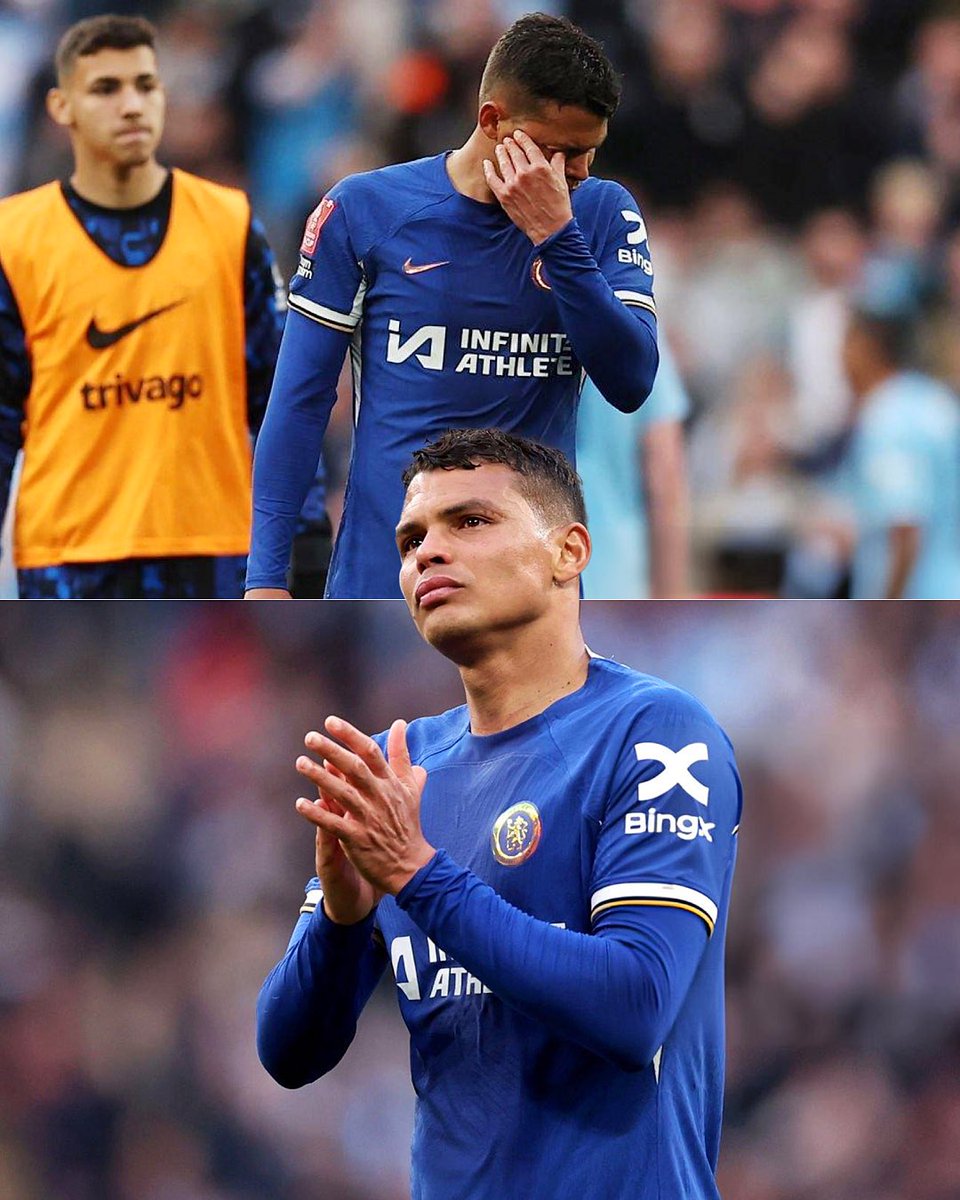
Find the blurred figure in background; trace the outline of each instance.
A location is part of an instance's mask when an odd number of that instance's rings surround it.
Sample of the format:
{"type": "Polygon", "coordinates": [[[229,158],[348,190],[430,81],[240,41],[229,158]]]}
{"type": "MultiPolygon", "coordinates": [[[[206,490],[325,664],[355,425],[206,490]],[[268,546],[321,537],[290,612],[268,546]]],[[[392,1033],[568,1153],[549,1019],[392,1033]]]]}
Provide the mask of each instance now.
{"type": "Polygon", "coordinates": [[[847,465],[856,525],[851,594],[860,598],[956,598],[960,590],[960,400],[942,384],[909,368],[914,354],[914,323],[908,318],[861,309],[851,316],[844,345],[844,362],[857,405],[847,465]]]}
{"type": "Polygon", "coordinates": [[[660,361],[654,387],[645,404],[634,414],[622,414],[606,403],[588,378],[581,393],[577,431],[577,469],[581,478],[592,535],[592,554],[583,578],[587,598],[611,599],[684,597],[690,589],[690,512],[684,426],[692,407],[665,336],[658,338],[660,361]]]}
{"type": "Polygon", "coordinates": [[[70,133],[75,168],[69,182],[51,184],[0,202],[0,335],[4,348],[0,402],[0,517],[6,508],[14,463],[21,444],[25,452],[13,535],[21,597],[239,597],[249,542],[250,436],[262,421],[285,310],[270,249],[244,195],[159,164],[155,155],[164,124],[165,94],[156,64],[154,27],[142,19],[105,16],[75,25],[64,34],[57,51],[57,85],[48,96],[50,116],[70,133]]]}

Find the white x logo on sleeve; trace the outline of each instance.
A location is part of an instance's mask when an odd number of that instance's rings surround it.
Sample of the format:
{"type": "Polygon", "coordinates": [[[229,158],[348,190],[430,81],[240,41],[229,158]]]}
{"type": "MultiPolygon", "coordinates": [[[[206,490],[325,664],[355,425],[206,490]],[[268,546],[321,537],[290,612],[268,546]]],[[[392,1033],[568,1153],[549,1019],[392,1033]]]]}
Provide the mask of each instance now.
{"type": "Polygon", "coordinates": [[[642,742],[633,746],[638,762],[654,761],[662,763],[664,770],[650,780],[642,781],[638,786],[638,801],[652,800],[663,795],[678,784],[695,800],[704,806],[708,804],[709,788],[693,777],[689,769],[694,763],[708,760],[707,744],[700,742],[688,744],[676,752],[656,742],[642,742]]]}

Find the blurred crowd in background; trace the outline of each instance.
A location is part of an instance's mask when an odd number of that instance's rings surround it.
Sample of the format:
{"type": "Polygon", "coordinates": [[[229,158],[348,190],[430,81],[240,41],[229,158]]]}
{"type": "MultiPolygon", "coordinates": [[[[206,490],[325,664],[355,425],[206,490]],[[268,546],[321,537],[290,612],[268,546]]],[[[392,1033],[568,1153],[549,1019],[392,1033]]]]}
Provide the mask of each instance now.
{"type": "MultiPolygon", "coordinates": [[[[302,735],[333,711],[372,731],[461,702],[454,668],[418,640],[399,601],[293,607],[184,605],[48,607],[42,612],[6,605],[0,639],[0,1194],[7,1200],[400,1200],[405,1197],[413,1102],[404,1031],[389,975],[365,1012],[352,1050],[332,1075],[300,1092],[284,1092],[259,1068],[254,1047],[254,1004],[261,981],[286,946],[312,865],[312,831],[294,812],[302,735]]],[[[728,1200],[955,1200],[960,1191],[960,749],[956,734],[956,697],[960,688],[960,605],[595,603],[586,604],[583,625],[592,648],[686,687],[706,702],[734,741],[745,786],[745,807],[728,948],[728,1086],[719,1186],[728,1200]]]]}
{"type": "MultiPolygon", "coordinates": [[[[845,298],[853,290],[879,310],[919,319],[919,363],[956,389],[960,383],[960,62],[960,0],[545,0],[540,8],[568,14],[601,39],[623,77],[625,96],[595,170],[626,182],[642,202],[651,234],[662,328],[675,350],[694,405],[689,425],[696,590],[817,594],[815,585],[791,583],[790,559],[828,528],[841,530],[834,475],[856,415],[841,364],[845,298]]],[[[325,190],[345,174],[459,145],[474,125],[479,74],[489,48],[508,22],[532,5],[513,0],[301,0],[0,0],[0,195],[68,172],[67,144],[41,109],[57,35],[70,21],[108,9],[146,14],[158,22],[170,111],[162,156],[169,162],[248,188],[287,275],[292,271],[303,221],[325,190]]],[[[350,444],[350,406],[341,404],[327,436],[335,509],[350,444]]]]}

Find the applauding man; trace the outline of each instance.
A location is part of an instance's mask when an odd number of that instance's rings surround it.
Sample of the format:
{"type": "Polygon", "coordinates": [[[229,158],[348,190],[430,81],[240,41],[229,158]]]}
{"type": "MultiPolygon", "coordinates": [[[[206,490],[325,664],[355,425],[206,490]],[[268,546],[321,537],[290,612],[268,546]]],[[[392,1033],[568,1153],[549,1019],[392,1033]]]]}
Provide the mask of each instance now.
{"type": "Polygon", "coordinates": [[[416,455],[397,532],[403,593],[421,635],[459,667],[466,705],[371,738],[337,717],[309,735],[297,768],[319,791],[296,808],[316,829],[316,870],[288,951],[263,985],[258,1011],[259,1051],[265,1067],[286,1087],[302,1087],[337,1065],[354,1036],[358,1015],[390,962],[408,1030],[418,1107],[413,1149],[413,1194],[421,1200],[495,1200],[523,1196],[583,1200],[715,1200],[723,1083],[723,950],[741,810],[740,785],[730,743],[704,707],[679,689],[588,652],[579,625],[579,578],[591,551],[578,480],[560,453],[499,431],[457,431],[416,455]]]}

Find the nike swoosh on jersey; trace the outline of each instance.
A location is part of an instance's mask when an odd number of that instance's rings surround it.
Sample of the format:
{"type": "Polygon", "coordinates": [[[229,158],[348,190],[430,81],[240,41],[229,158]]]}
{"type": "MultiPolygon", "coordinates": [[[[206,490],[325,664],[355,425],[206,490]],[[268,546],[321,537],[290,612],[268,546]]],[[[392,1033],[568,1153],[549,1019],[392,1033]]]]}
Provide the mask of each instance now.
{"type": "Polygon", "coordinates": [[[86,331],[86,338],[90,346],[95,350],[99,350],[111,347],[142,325],[160,315],[186,302],[182,299],[152,311],[137,319],[121,326],[114,330],[106,331],[102,330],[97,326],[96,318],[91,319],[86,331]]]}
{"type": "Polygon", "coordinates": [[[409,257],[404,263],[402,269],[405,274],[412,275],[432,270],[445,265],[449,265],[450,260],[446,260],[442,261],[419,265],[414,265],[409,257]]]}

